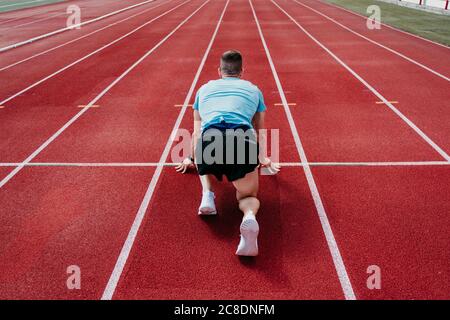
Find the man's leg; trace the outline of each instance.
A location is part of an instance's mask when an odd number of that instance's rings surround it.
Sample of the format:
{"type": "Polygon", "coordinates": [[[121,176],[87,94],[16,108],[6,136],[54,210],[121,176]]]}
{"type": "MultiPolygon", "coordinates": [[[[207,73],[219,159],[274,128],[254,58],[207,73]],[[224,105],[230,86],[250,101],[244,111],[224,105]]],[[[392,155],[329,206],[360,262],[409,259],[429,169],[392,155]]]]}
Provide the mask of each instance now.
{"type": "Polygon", "coordinates": [[[214,215],[217,213],[214,200],[215,196],[212,187],[212,175],[199,175],[202,187],[202,199],[198,212],[199,215],[214,215]]]}
{"type": "Polygon", "coordinates": [[[213,191],[212,182],[212,175],[199,175],[202,187],[203,192],[210,191],[212,192],[213,191]]]}
{"type": "Polygon", "coordinates": [[[236,197],[239,203],[239,208],[244,214],[243,220],[240,227],[241,235],[241,239],[236,254],[244,256],[254,256],[258,255],[258,248],[257,239],[259,232],[259,226],[256,220],[256,215],[259,209],[260,205],[257,195],[259,184],[258,170],[256,168],[253,172],[249,173],[244,177],[232,182],[236,189],[236,197]]]}
{"type": "Polygon", "coordinates": [[[258,170],[256,169],[252,172],[247,174],[242,178],[232,182],[236,190],[236,197],[239,203],[239,208],[244,214],[244,216],[251,214],[256,215],[259,209],[260,203],[257,197],[258,190],[259,184],[258,170]]]}

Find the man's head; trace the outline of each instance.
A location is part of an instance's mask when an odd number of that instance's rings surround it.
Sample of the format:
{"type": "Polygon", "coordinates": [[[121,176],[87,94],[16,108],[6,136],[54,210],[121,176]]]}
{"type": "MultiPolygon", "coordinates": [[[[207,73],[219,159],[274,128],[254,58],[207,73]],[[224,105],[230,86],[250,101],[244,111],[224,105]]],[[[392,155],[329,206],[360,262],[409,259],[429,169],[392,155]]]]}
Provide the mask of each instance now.
{"type": "Polygon", "coordinates": [[[240,52],[236,50],[230,50],[225,52],[224,52],[221,58],[219,70],[219,75],[222,77],[240,77],[242,73],[243,69],[242,64],[242,56],[240,52]]]}

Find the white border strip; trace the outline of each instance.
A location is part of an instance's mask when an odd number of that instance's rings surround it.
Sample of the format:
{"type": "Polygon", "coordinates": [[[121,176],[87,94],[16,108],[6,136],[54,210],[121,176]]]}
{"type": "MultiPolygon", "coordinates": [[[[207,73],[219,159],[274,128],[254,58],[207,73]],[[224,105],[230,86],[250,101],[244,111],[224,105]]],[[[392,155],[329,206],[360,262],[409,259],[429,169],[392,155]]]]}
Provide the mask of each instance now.
{"type": "MultiPolygon", "coordinates": [[[[113,296],[118,283],[132,248],[139,229],[144,218],[157,183],[163,169],[160,165],[155,171],[146,192],[143,200],[136,215],[135,219],[124,244],[103,294],[101,300],[111,300],[113,296]]],[[[184,102],[166,145],[160,159],[160,163],[164,163],[169,155],[170,150],[178,129],[184,116],[188,104],[191,98],[212,46],[217,34],[230,0],[227,0],[211,39],[202,59],[196,74],[184,102]]]]}
{"type": "Polygon", "coordinates": [[[7,175],[4,179],[0,181],[0,189],[10,180],[21,170],[22,170],[27,163],[29,163],[43,150],[61,134],[72,124],[86,112],[111,89],[134,69],[166,41],[207,3],[211,0],[207,0],[198,8],[180,23],[176,27],[151,49],[139,59],[123,73],[118,77],[73,117],[63,126],[29,156],[17,167],[7,175]]]}
{"type": "Polygon", "coordinates": [[[192,0],[186,0],[180,4],[169,10],[168,10],[154,18],[153,18],[122,36],[97,49],[94,51],[73,62],[45,77],[39,80],[31,85],[7,98],[2,101],[0,101],[0,105],[3,106],[10,101],[26,92],[35,87],[52,78],[70,68],[89,58],[94,55],[126,38],[140,30],[150,24],[173,11],[187,3],[192,0]]]}
{"type": "Polygon", "coordinates": [[[148,12],[153,10],[163,5],[170,3],[171,1],[167,1],[146,9],[137,13],[115,22],[84,35],[69,41],[48,49],[32,55],[28,57],[13,63],[0,68],[0,72],[6,70],[23,63],[53,51],[60,48],[68,45],[107,29],[117,25],[148,12]]]}
{"type": "Polygon", "coordinates": [[[332,22],[338,25],[344,29],[370,42],[371,43],[376,45],[390,52],[395,54],[404,59],[428,71],[445,80],[450,82],[450,78],[424,65],[413,59],[408,57],[397,51],[382,44],[363,35],[355,31],[339,22],[332,18],[309,6],[297,0],[292,0],[297,4],[307,8],[312,11],[318,14],[332,22]]]}
{"type": "Polygon", "coordinates": [[[155,1],[156,0],[146,0],[148,1],[141,2],[127,7],[101,16],[72,26],[59,29],[51,32],[23,41],[4,47],[0,48],[0,53],[28,44],[63,32],[77,28],[82,26],[87,25],[123,12],[155,1]]]}
{"type": "MultiPolygon", "coordinates": [[[[0,20],[0,26],[1,26],[8,23],[22,19],[27,18],[26,16],[24,17],[22,17],[10,18],[6,20],[0,20]]],[[[46,13],[48,12],[43,12],[46,13]]],[[[38,15],[40,14],[35,14],[38,15]]]]}
{"type": "Polygon", "coordinates": [[[276,1],[272,0],[270,1],[291,20],[302,31],[311,39],[331,56],[335,60],[341,65],[357,79],[366,87],[397,115],[410,127],[424,140],[438,153],[442,156],[445,160],[450,162],[450,156],[420,129],[408,118],[402,113],[391,103],[373,87],[351,68],[346,64],[337,56],[323,44],[318,40],[301,25],[290,15],[281,7],[280,7],[276,1]]]}
{"type": "Polygon", "coordinates": [[[24,2],[20,2],[4,5],[0,5],[0,8],[12,7],[16,6],[20,6],[33,3],[42,2],[46,0],[34,0],[32,1],[24,2]]]}
{"type": "MultiPolygon", "coordinates": [[[[0,12],[0,21],[0,26],[9,23],[22,19],[31,18],[44,14],[48,14],[55,10],[55,12],[60,9],[56,8],[59,4],[66,5],[68,1],[76,1],[74,0],[60,0],[59,2],[55,2],[44,4],[41,6],[33,6],[24,8],[20,8],[20,11],[21,12],[26,12],[28,9],[34,11],[29,14],[18,16],[16,15],[19,11],[19,10],[11,11],[0,12]],[[1,20],[1,18],[5,18],[3,16],[9,14],[14,15],[14,17],[8,18],[7,16],[5,20],[1,20]],[[44,10],[38,10],[42,8],[44,10]]],[[[115,2],[120,0],[110,0],[115,2]]],[[[82,11],[86,8],[83,6],[82,11]]],[[[86,7],[87,9],[91,7],[86,7]]]]}
{"type": "Polygon", "coordinates": [[[56,17],[61,16],[67,14],[64,12],[58,12],[58,13],[38,19],[31,21],[29,21],[25,23],[17,24],[13,26],[5,28],[0,27],[2,33],[8,31],[22,27],[34,24],[40,22],[46,21],[56,17]]]}
{"type": "MultiPolygon", "coordinates": [[[[0,26],[4,25],[5,24],[13,22],[21,19],[30,18],[41,15],[42,14],[47,14],[51,12],[46,9],[42,11],[34,12],[33,14],[29,15],[16,16],[2,20],[0,19],[0,26]]],[[[15,13],[17,12],[11,11],[6,11],[8,12],[4,12],[0,13],[0,18],[4,18],[1,16],[8,13],[16,14],[15,13]]],[[[30,7],[33,8],[40,8],[38,7],[30,7]]]]}
{"type": "Polygon", "coordinates": [[[283,167],[309,166],[319,166],[342,167],[378,167],[380,166],[385,167],[422,166],[446,166],[450,165],[450,162],[444,161],[397,161],[399,162],[393,161],[395,162],[311,162],[307,163],[297,162],[289,162],[279,163],[283,167]]]}
{"type": "MultiPolygon", "coordinates": [[[[442,47],[446,49],[450,49],[450,47],[440,43],[430,40],[414,34],[408,32],[397,28],[393,26],[384,23],[380,23],[384,26],[389,28],[393,30],[413,37],[433,44],[442,47]]],[[[341,10],[357,16],[367,20],[368,17],[360,14],[358,13],[345,8],[329,2],[321,0],[316,0],[324,4],[341,10]]]]}
{"type": "MultiPolygon", "coordinates": [[[[309,165],[305,165],[303,167],[307,180],[317,211],[326,239],[335,267],[344,295],[347,300],[356,300],[356,297],[345,267],[344,263],[334,236],[324,207],[309,165]]],[[[303,147],[299,135],[280,81],[267,45],[258,19],[251,0],[249,1],[264,49],[270,65],[279,93],[293,136],[299,156],[302,162],[306,164],[309,162],[308,161],[303,147]]]]}
{"type": "MultiPolygon", "coordinates": [[[[6,162],[0,163],[0,167],[15,167],[23,165],[25,167],[159,167],[157,166],[166,167],[173,167],[179,164],[178,163],[166,162],[112,162],[108,163],[94,162],[35,162],[23,163],[6,162]]],[[[383,166],[389,167],[416,166],[446,166],[450,165],[450,162],[444,161],[395,161],[391,162],[387,161],[385,162],[310,162],[306,163],[298,162],[280,162],[281,167],[326,166],[334,167],[383,166]]]]}

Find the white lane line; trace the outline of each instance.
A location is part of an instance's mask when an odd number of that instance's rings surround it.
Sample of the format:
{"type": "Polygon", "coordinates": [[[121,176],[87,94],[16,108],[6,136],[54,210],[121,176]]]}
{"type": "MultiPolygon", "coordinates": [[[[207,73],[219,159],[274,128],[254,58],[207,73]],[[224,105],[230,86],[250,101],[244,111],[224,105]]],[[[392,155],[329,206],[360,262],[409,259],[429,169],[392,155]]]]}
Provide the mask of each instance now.
{"type": "Polygon", "coordinates": [[[166,1],[137,13],[115,22],[94,31],[64,43],[48,49],[41,52],[28,57],[6,66],[0,68],[0,72],[6,70],[23,63],[53,51],[60,48],[68,45],[88,37],[104,30],[112,27],[126,21],[155,9],[163,5],[170,3],[172,1],[166,1]]]}
{"type": "MultiPolygon", "coordinates": [[[[103,300],[111,300],[121,276],[139,229],[144,218],[157,183],[161,174],[163,168],[162,166],[158,166],[154,173],[142,202],[137,212],[136,216],[116,263],[106,287],[101,298],[103,300]]],[[[227,0],[207,48],[206,49],[193,81],[184,102],[165,147],[159,162],[164,163],[168,156],[179,127],[183,118],[189,102],[190,101],[199,78],[214,41],[216,37],[224,15],[230,0],[227,0]]]]}
{"type": "Polygon", "coordinates": [[[424,140],[437,152],[447,161],[450,161],[450,156],[430,138],[420,129],[408,118],[402,113],[391,103],[373,87],[351,68],[346,64],[337,56],[323,44],[318,40],[311,34],[290,15],[281,7],[273,0],[270,1],[291,20],[299,28],[311,39],[331,56],[341,65],[365,86],[387,106],[405,122],[409,126],[424,140]]]}
{"type": "Polygon", "coordinates": [[[19,6],[27,4],[35,3],[39,2],[43,2],[45,0],[32,0],[34,1],[22,2],[15,3],[4,5],[0,5],[0,8],[5,8],[10,7],[19,6]]]}
{"type": "MultiPolygon", "coordinates": [[[[389,103],[393,104],[397,104],[400,102],[396,101],[389,101],[389,103]]],[[[375,104],[384,104],[384,102],[382,101],[376,101],[375,104]]]]}
{"type": "MultiPolygon", "coordinates": [[[[440,43],[427,39],[422,37],[402,30],[390,25],[383,23],[380,24],[382,25],[393,30],[419,39],[447,49],[450,49],[450,47],[440,43]]],[[[334,4],[321,0],[318,0],[322,3],[327,5],[352,14],[356,16],[360,17],[366,20],[367,20],[368,17],[352,11],[334,4]]]]}
{"type": "MultiPolygon", "coordinates": [[[[1,21],[0,19],[0,26],[4,24],[18,20],[23,19],[31,18],[36,15],[38,15],[40,14],[35,14],[35,15],[29,16],[25,16],[13,18],[7,20],[1,21]]],[[[5,30],[12,29],[19,25],[14,25],[12,26],[7,26],[4,30],[2,26],[1,29],[2,27],[2,31],[5,30]]]]}
{"type": "Polygon", "coordinates": [[[392,162],[311,162],[307,163],[295,162],[289,162],[281,163],[282,166],[290,167],[291,166],[319,166],[342,167],[374,166],[376,167],[381,166],[385,167],[420,166],[442,166],[442,165],[446,166],[450,165],[450,162],[444,161],[396,161],[392,162]]]}
{"type": "MultiPolygon", "coordinates": [[[[347,300],[355,300],[356,298],[335,238],[332,231],[330,224],[317,187],[309,165],[305,165],[303,167],[307,180],[317,211],[336,270],[344,295],[347,300]]],[[[264,37],[261,27],[251,0],[249,1],[261,40],[274,77],[281,100],[291,129],[298,153],[302,162],[306,164],[309,162],[308,161],[303,147],[293,118],[290,109],[274,64],[264,37]]]]}
{"type": "Polygon", "coordinates": [[[21,170],[23,169],[26,164],[30,162],[43,150],[52,142],[72,124],[79,118],[87,111],[111,89],[134,69],[143,61],[166,41],[209,1],[207,0],[198,8],[179,24],[157,44],[145,54],[109,85],[98,95],[91,101],[73,117],[62,127],[38,148],[29,156],[17,167],[6,176],[0,183],[0,189],[10,180],[21,170]]]}
{"type": "Polygon", "coordinates": [[[107,48],[113,45],[135,33],[150,24],[173,11],[182,6],[192,0],[186,0],[172,9],[168,10],[156,17],[148,21],[136,28],[122,36],[114,40],[92,52],[62,68],[45,77],[41,79],[24,89],[16,93],[2,101],[0,101],[0,105],[3,105],[33,88],[52,78],[66,70],[98,53],[107,48]]]}
{"type": "Polygon", "coordinates": [[[51,19],[66,14],[65,12],[61,13],[57,13],[47,17],[45,17],[31,21],[24,23],[15,25],[10,27],[4,28],[2,28],[2,32],[8,31],[14,29],[26,26],[51,19]]]}
{"type": "Polygon", "coordinates": [[[176,166],[176,163],[169,163],[147,162],[114,162],[108,163],[90,162],[92,163],[86,162],[77,163],[63,162],[30,162],[25,164],[21,163],[0,163],[0,167],[14,167],[22,165],[26,167],[155,167],[159,166],[166,167],[176,166]]]}
{"type": "Polygon", "coordinates": [[[376,45],[390,52],[395,54],[404,59],[430,72],[443,79],[450,82],[450,78],[436,71],[405,55],[391,48],[384,45],[365,36],[344,25],[330,17],[309,6],[298,1],[294,0],[294,2],[305,7],[314,12],[322,16],[332,22],[338,25],[344,29],[370,42],[371,43],[376,45]]]}
{"type": "Polygon", "coordinates": [[[9,18],[11,19],[4,20],[0,20],[0,26],[7,23],[15,21],[22,19],[27,18],[27,16],[22,16],[24,17],[9,18]]]}
{"type": "MultiPolygon", "coordinates": [[[[23,19],[30,18],[43,14],[46,14],[50,12],[46,9],[46,10],[36,12],[31,15],[24,15],[12,18],[10,18],[6,20],[0,20],[0,26],[5,24],[13,22],[19,20],[23,19]]],[[[10,13],[15,13],[13,12],[7,12],[10,13]]]]}
{"type": "MultiPolygon", "coordinates": [[[[1,25],[15,21],[22,19],[29,18],[30,18],[41,15],[42,14],[47,14],[51,12],[53,10],[55,10],[55,8],[45,8],[44,10],[38,11],[39,7],[31,7],[25,9],[33,9],[33,12],[30,14],[26,14],[21,16],[17,16],[13,18],[10,18],[6,20],[0,20],[0,25],[1,25]]],[[[54,5],[58,5],[60,4],[65,5],[63,0],[62,2],[53,3],[54,5]]],[[[2,14],[8,13],[15,14],[17,13],[13,11],[9,11],[2,14]]],[[[90,8],[91,7],[86,7],[85,9],[83,6],[82,10],[86,10],[90,8]]],[[[116,0],[119,1],[121,0],[116,0]]]]}
{"type": "MultiPolygon", "coordinates": [[[[107,163],[93,162],[35,162],[23,163],[6,162],[0,163],[0,167],[15,167],[23,165],[26,167],[159,167],[157,166],[166,167],[172,167],[177,165],[177,163],[165,162],[111,162],[107,163]]],[[[357,167],[374,166],[376,167],[381,166],[385,167],[422,166],[449,166],[450,162],[444,161],[396,161],[390,162],[385,162],[310,162],[306,163],[298,162],[280,162],[279,164],[283,167],[323,166],[330,167],[357,167]]]]}
{"type": "Polygon", "coordinates": [[[99,17],[76,24],[72,26],[63,28],[35,37],[10,45],[0,48],[0,53],[9,50],[31,43],[51,36],[70,30],[99,21],[100,20],[110,17],[131,9],[144,5],[151,2],[156,0],[146,0],[146,1],[138,3],[116,11],[103,15],[99,17]]]}

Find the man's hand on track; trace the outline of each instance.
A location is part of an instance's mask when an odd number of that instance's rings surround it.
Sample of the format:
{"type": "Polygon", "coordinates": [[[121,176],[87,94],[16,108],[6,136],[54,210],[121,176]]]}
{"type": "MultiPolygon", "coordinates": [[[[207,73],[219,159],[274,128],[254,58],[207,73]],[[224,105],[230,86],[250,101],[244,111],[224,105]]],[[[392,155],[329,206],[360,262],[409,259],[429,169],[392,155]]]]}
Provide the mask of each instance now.
{"type": "Polygon", "coordinates": [[[272,162],[270,159],[271,158],[264,157],[266,158],[260,159],[260,166],[263,168],[267,168],[270,173],[273,174],[277,174],[280,170],[281,167],[279,163],[272,162]]]}
{"type": "Polygon", "coordinates": [[[193,161],[189,158],[185,158],[182,162],[175,167],[176,171],[182,173],[182,174],[186,173],[189,168],[193,168],[194,166],[194,165],[193,161]]]}

